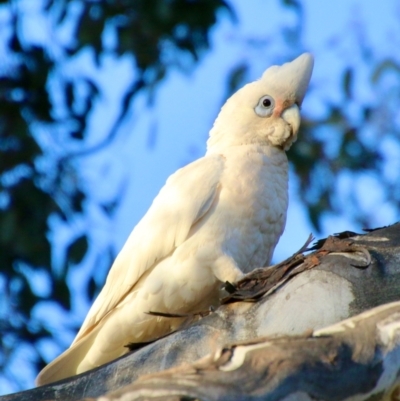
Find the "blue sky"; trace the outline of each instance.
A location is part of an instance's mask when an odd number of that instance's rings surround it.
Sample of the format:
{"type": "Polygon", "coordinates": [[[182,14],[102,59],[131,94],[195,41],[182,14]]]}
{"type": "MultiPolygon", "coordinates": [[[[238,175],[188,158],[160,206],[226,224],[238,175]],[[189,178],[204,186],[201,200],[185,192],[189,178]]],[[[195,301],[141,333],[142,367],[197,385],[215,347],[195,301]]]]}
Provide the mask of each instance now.
{"type": "MultiPolygon", "coordinates": [[[[288,55],[297,56],[300,51],[311,51],[315,57],[315,67],[309,94],[304,101],[303,114],[315,117],[325,115],[327,101],[341,101],[340,80],[345,65],[352,64],[357,71],[355,96],[362,101],[374,101],[376,94],[371,86],[366,84],[371,70],[361,62],[357,39],[361,35],[380,59],[390,56],[400,58],[400,3],[396,0],[371,1],[341,0],[334,2],[304,0],[304,31],[301,39],[302,49],[292,49],[281,35],[281,27],[296,23],[296,17],[289,9],[283,8],[279,0],[235,0],[230,2],[238,15],[238,24],[233,23],[223,12],[211,36],[212,48],[195,68],[184,72],[177,70],[172,71],[156,92],[153,104],[149,108],[147,94],[142,94],[137,98],[115,141],[102,151],[79,162],[80,174],[92,190],[88,215],[68,226],[56,218],[51,220],[55,270],[63,255],[65,245],[78,232],[90,228],[92,248],[84,264],[92,266],[102,249],[112,242],[116,250],[120,249],[132,229],[143,215],[169,175],[178,168],[203,155],[209,130],[226,96],[226,78],[232,68],[246,61],[250,67],[248,81],[258,78],[269,65],[287,60],[288,55]],[[120,188],[124,188],[122,201],[114,219],[110,220],[97,205],[101,202],[112,199],[120,188]]],[[[77,58],[62,66],[64,76],[79,74],[90,76],[102,85],[104,91],[92,116],[88,146],[97,142],[106,136],[118,113],[119,100],[135,73],[134,60],[127,56],[117,59],[112,56],[103,59],[101,69],[94,66],[92,54],[85,50],[77,58]]],[[[298,200],[296,175],[292,173],[290,179],[290,202],[286,230],[276,250],[274,260],[278,261],[292,254],[303,244],[312,229],[303,206],[298,200]]],[[[379,210],[373,223],[377,226],[392,223],[398,214],[392,205],[382,205],[379,188],[367,197],[363,196],[372,184],[367,178],[356,182],[350,177],[343,177],[343,191],[356,188],[362,198],[367,198],[365,207],[379,210]]],[[[69,278],[76,295],[74,314],[62,317],[58,310],[52,312],[62,321],[54,323],[54,327],[67,321],[81,322],[86,314],[89,304],[82,296],[89,269],[75,268],[69,278]]],[[[323,230],[325,234],[351,229],[359,229],[348,216],[328,216],[324,218],[323,230]]],[[[39,13],[34,19],[27,11],[23,29],[29,32],[31,41],[48,40],[44,31],[35,28],[44,23],[39,13]]],[[[392,171],[400,171],[395,145],[385,144],[392,171]]],[[[18,390],[14,384],[2,382],[0,386],[0,394],[18,390]]],[[[47,354],[50,359],[60,352],[59,347],[47,345],[47,354]]],[[[349,113],[357,120],[357,105],[344,105],[349,113]]],[[[66,348],[75,334],[71,330],[63,333],[66,348]]],[[[33,375],[27,372],[24,386],[33,387],[33,375]]],[[[44,139],[42,145],[54,149],[54,142],[44,139]]],[[[379,86],[380,96],[392,83],[379,86]]],[[[59,32],[58,41],[68,36],[66,32],[59,32]]],[[[32,6],[32,2],[20,2],[32,6]]],[[[300,133],[298,141],[303,141],[300,133]]]]}

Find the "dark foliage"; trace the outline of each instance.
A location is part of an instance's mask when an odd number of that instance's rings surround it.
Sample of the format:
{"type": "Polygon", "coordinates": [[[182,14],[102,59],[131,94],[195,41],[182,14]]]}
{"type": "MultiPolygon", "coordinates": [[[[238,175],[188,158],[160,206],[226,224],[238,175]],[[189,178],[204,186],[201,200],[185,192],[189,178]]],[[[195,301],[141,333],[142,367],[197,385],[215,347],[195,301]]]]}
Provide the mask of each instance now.
{"type": "MultiPolygon", "coordinates": [[[[43,2],[41,11],[52,24],[54,35],[62,25],[73,24],[72,35],[55,53],[51,43],[33,44],[21,32],[21,22],[24,10],[15,7],[12,1],[1,1],[9,14],[8,38],[1,37],[7,50],[7,63],[0,71],[0,270],[5,308],[0,317],[2,344],[0,355],[3,374],[8,375],[8,362],[12,359],[16,344],[31,343],[37,351],[39,341],[52,336],[52,331],[34,316],[33,309],[41,301],[55,301],[67,312],[71,307],[71,290],[67,283],[69,269],[82,261],[90,246],[87,234],[81,233],[67,245],[63,267],[55,273],[52,264],[52,244],[49,234],[49,217],[57,216],[67,224],[85,211],[87,190],[77,171],[75,161],[77,157],[92,153],[111,142],[135,95],[142,90],[152,91],[165,76],[170,68],[179,67],[181,53],[188,53],[195,63],[209,47],[209,31],[216,24],[218,11],[225,10],[233,18],[232,11],[223,0],[149,0],[89,1],[49,0],[43,2]],[[129,54],[134,57],[139,72],[136,78],[126,90],[115,126],[104,140],[95,147],[86,147],[88,118],[102,89],[95,82],[78,74],[72,79],[58,74],[57,66],[88,48],[92,49],[97,64],[101,65],[103,55],[112,52],[118,57],[129,54]],[[30,269],[45,272],[50,282],[50,290],[45,295],[34,292],[30,269]],[[65,131],[61,140],[62,152],[42,144],[41,130],[58,142],[60,127],[65,131]],[[111,29],[116,37],[115,48],[106,47],[103,40],[105,29],[111,29]],[[71,23],[71,10],[78,5],[80,10],[71,23]],[[85,96],[78,92],[78,85],[86,87],[85,96]],[[56,110],[57,102],[65,109],[61,114],[56,110]],[[57,76],[57,88],[54,87],[54,76],[57,76]],[[77,150],[76,142],[82,143],[77,150]],[[56,90],[58,99],[53,98],[56,90]]],[[[93,297],[97,290],[96,280],[90,279],[88,285],[89,296],[93,297]]],[[[45,365],[41,354],[36,352],[35,362],[37,370],[45,365]]],[[[116,201],[104,206],[105,213],[112,214],[117,205],[116,201]]]]}

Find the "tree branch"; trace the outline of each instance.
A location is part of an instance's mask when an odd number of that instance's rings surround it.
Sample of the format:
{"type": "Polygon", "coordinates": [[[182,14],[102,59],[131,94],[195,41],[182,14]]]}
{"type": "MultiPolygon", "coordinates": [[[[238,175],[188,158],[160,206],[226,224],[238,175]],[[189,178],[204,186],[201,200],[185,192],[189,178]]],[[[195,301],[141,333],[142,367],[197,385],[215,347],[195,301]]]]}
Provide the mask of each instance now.
{"type": "Polygon", "coordinates": [[[142,377],[131,385],[101,398],[102,401],[111,400],[119,400],[130,401],[155,399],[165,401],[192,399],[220,401],[225,400],[297,400],[344,400],[357,395],[359,400],[376,399],[392,399],[400,390],[398,375],[400,364],[400,301],[380,306],[327,328],[315,331],[311,336],[287,337],[272,339],[264,339],[227,347],[220,349],[199,361],[192,364],[186,364],[163,372],[142,377]]]}
{"type": "MultiPolygon", "coordinates": [[[[250,400],[340,400],[357,395],[357,400],[366,400],[373,395],[378,397],[400,391],[396,385],[400,363],[400,301],[400,282],[400,223],[362,235],[347,232],[319,241],[308,255],[298,254],[279,264],[254,271],[232,286],[230,294],[225,294],[224,304],[215,311],[179,318],[187,320],[180,330],[150,344],[133,344],[132,352],[106,365],[66,380],[21,393],[0,397],[0,401],[31,401],[58,400],[69,401],[102,396],[101,400],[113,399],[136,400],[153,399],[250,400]]],[[[166,315],[159,319],[177,318],[172,310],[171,317],[166,315]]]]}

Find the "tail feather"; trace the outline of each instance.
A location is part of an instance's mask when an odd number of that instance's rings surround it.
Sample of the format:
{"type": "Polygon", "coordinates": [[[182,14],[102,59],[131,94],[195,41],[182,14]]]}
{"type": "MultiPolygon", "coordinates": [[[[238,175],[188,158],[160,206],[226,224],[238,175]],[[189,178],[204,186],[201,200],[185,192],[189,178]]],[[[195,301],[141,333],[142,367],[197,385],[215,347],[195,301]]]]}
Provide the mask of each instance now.
{"type": "Polygon", "coordinates": [[[40,372],[36,379],[36,385],[40,386],[67,378],[78,374],[78,366],[85,357],[92,345],[99,329],[99,324],[93,330],[82,338],[50,363],[40,372]]]}

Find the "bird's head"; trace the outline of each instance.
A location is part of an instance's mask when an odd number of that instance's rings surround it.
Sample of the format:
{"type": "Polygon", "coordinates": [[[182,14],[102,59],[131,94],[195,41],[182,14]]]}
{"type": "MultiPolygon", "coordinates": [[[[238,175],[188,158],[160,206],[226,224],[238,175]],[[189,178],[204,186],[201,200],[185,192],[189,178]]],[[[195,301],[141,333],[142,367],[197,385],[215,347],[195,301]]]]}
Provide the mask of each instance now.
{"type": "Polygon", "coordinates": [[[272,66],[265,71],[260,79],[246,85],[229,98],[221,110],[210,133],[210,137],[207,144],[209,151],[218,151],[228,147],[249,144],[257,144],[271,146],[287,150],[296,139],[300,123],[300,108],[311,77],[313,66],[313,57],[308,53],[304,53],[293,61],[279,66],[272,66]]]}

